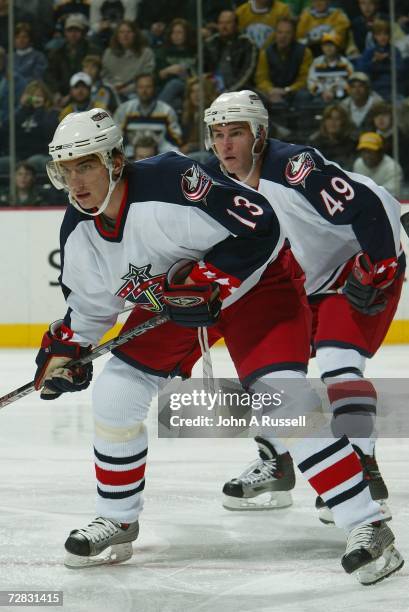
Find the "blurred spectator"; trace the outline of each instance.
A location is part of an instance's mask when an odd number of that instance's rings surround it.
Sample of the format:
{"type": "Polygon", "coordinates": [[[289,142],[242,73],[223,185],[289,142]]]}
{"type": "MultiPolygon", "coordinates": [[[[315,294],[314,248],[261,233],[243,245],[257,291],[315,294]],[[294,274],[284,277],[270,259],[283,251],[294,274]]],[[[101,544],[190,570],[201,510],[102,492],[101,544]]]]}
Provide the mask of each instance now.
{"type": "MultiPolygon", "coordinates": [[[[385,102],[381,101],[374,104],[368,116],[370,130],[377,133],[382,136],[384,144],[384,149],[385,153],[393,157],[393,121],[392,106],[385,102]]],[[[409,138],[399,127],[397,131],[398,141],[398,147],[399,161],[404,171],[405,177],[409,179],[409,138]]]]}
{"type": "Polygon", "coordinates": [[[69,86],[69,82],[72,75],[81,70],[83,58],[87,55],[95,53],[98,54],[98,50],[86,40],[87,23],[82,15],[69,15],[65,21],[64,32],[64,42],[61,48],[50,51],[49,56],[49,64],[48,69],[45,74],[45,81],[55,95],[55,103],[62,108],[68,102],[69,86]]]}
{"type": "Polygon", "coordinates": [[[187,78],[193,76],[196,72],[196,42],[193,29],[187,21],[180,18],[176,18],[169,24],[163,45],[156,50],[156,68],[158,79],[159,90],[158,98],[172,106],[176,110],[180,112],[185,90],[185,86],[187,78]]]}
{"type": "Polygon", "coordinates": [[[120,102],[115,90],[101,78],[102,62],[101,57],[97,55],[87,55],[82,62],[83,71],[89,75],[92,79],[91,96],[91,107],[95,106],[107,109],[112,113],[115,111],[120,102]]]}
{"type": "MultiPolygon", "coordinates": [[[[385,99],[390,99],[391,95],[391,56],[392,48],[390,44],[390,26],[389,22],[380,20],[374,22],[372,29],[374,40],[374,46],[365,50],[357,64],[358,68],[370,76],[373,89],[385,99]]],[[[397,85],[398,91],[402,91],[401,84],[401,79],[403,68],[403,62],[400,50],[393,46],[393,51],[395,56],[397,76],[397,85]]]]}
{"type": "MultiPolygon", "coordinates": [[[[204,38],[207,38],[218,31],[217,22],[219,14],[224,11],[234,11],[234,4],[233,0],[207,0],[203,2],[202,11],[202,16],[203,26],[202,33],[204,38]]],[[[187,19],[190,23],[195,24],[197,23],[197,0],[187,0],[187,19]]]]}
{"type": "MultiPolygon", "coordinates": [[[[16,196],[15,206],[40,206],[46,204],[46,200],[42,188],[36,186],[36,173],[34,167],[26,162],[22,162],[17,165],[15,174],[16,196]]],[[[11,200],[10,193],[8,188],[2,188],[0,191],[0,206],[11,206],[11,200]]]]}
{"type": "Polygon", "coordinates": [[[92,39],[95,44],[104,50],[108,45],[115,28],[124,20],[136,22],[137,14],[137,0],[91,0],[90,11],[90,27],[92,39]]]}
{"type": "MultiPolygon", "coordinates": [[[[5,144],[5,133],[7,138],[9,108],[9,77],[7,67],[7,56],[5,50],[0,46],[0,128],[2,132],[2,136],[0,139],[0,148],[4,154],[5,144]]],[[[14,76],[15,96],[17,102],[20,98],[26,85],[26,80],[16,72],[14,72],[14,76]]]]}
{"type": "Polygon", "coordinates": [[[348,112],[353,123],[359,130],[364,130],[368,128],[368,114],[374,103],[383,100],[376,92],[372,92],[369,78],[364,72],[355,72],[350,75],[348,80],[349,96],[340,103],[348,112]]]}
{"type": "MultiPolygon", "coordinates": [[[[184,143],[180,149],[184,154],[189,155],[200,151],[200,139],[199,126],[202,119],[200,115],[199,102],[200,83],[198,77],[194,77],[188,80],[182,114],[181,123],[184,143]]],[[[203,88],[204,104],[204,108],[208,108],[216,97],[218,93],[212,80],[208,78],[204,78],[201,82],[203,88]]]]}
{"type": "MultiPolygon", "coordinates": [[[[16,158],[20,161],[24,160],[31,164],[38,173],[45,173],[45,163],[49,160],[48,149],[48,144],[51,140],[58,123],[58,112],[53,107],[52,95],[44,82],[36,80],[30,82],[25,88],[21,96],[15,116],[16,158]]],[[[2,130],[1,139],[5,145],[0,158],[0,172],[5,174],[9,173],[8,130],[8,121],[2,130]]]]}
{"type": "Polygon", "coordinates": [[[360,54],[368,47],[373,44],[372,28],[376,19],[387,19],[387,15],[379,11],[380,0],[358,0],[359,8],[361,14],[352,20],[351,27],[354,42],[360,54]]]}
{"type": "Polygon", "coordinates": [[[45,173],[45,163],[49,160],[48,149],[48,144],[52,139],[55,130],[58,124],[58,111],[53,108],[53,101],[51,92],[45,84],[39,80],[34,80],[27,85],[21,97],[20,104],[16,113],[16,155],[18,160],[25,160],[33,166],[37,172],[45,173]]]}
{"type": "Polygon", "coordinates": [[[142,136],[135,141],[134,149],[132,158],[136,161],[138,161],[152,157],[159,153],[157,141],[151,136],[142,136]]]}
{"type": "Polygon", "coordinates": [[[204,68],[206,72],[212,73],[219,91],[236,91],[250,85],[257,62],[257,48],[249,37],[238,32],[236,15],[231,11],[222,11],[218,18],[218,32],[206,40],[204,46],[204,68]]]}
{"type": "Polygon", "coordinates": [[[323,105],[336,100],[341,100],[346,96],[347,90],[348,80],[353,72],[353,67],[350,61],[340,53],[340,36],[334,32],[325,32],[321,38],[322,55],[314,59],[308,73],[308,88],[314,99],[318,101],[323,105]]]}
{"type": "Polygon", "coordinates": [[[82,15],[87,23],[89,22],[90,12],[90,6],[91,0],[54,0],[54,20],[56,25],[61,25],[65,27],[66,20],[73,15],[77,16],[82,15]]]}
{"type": "Polygon", "coordinates": [[[274,33],[277,21],[281,17],[289,17],[291,16],[289,7],[280,0],[249,0],[237,8],[236,13],[238,21],[238,30],[248,35],[254,42],[258,48],[262,48],[265,43],[274,33]]]}
{"type": "Polygon", "coordinates": [[[137,97],[121,104],[117,109],[114,116],[115,121],[121,128],[124,134],[125,151],[127,155],[132,155],[135,140],[143,136],[149,135],[154,137],[158,144],[159,153],[177,149],[181,144],[181,129],[175,111],[166,103],[158,100],[155,96],[155,80],[153,74],[139,75],[136,79],[136,89],[137,97]]]}
{"type": "Polygon", "coordinates": [[[94,107],[106,108],[91,98],[92,78],[85,72],[78,72],[71,77],[70,82],[70,95],[68,103],[61,111],[59,115],[59,119],[60,121],[69,114],[75,112],[82,112],[90,109],[94,107]]]}
{"type": "Polygon", "coordinates": [[[340,36],[340,44],[339,46],[342,51],[346,48],[347,35],[350,27],[350,22],[347,16],[341,9],[330,7],[330,0],[311,0],[311,7],[305,9],[301,14],[298,22],[296,35],[299,41],[309,45],[314,55],[317,56],[322,52],[320,47],[322,35],[329,32],[334,31],[340,36]]]}
{"type": "Polygon", "coordinates": [[[104,53],[102,59],[102,77],[115,88],[121,99],[125,100],[132,96],[135,92],[135,77],[141,74],[153,72],[155,67],[155,61],[154,54],[151,48],[147,46],[146,40],[136,24],[125,19],[117,27],[111,39],[110,46],[104,53]]]}
{"type": "Polygon", "coordinates": [[[291,18],[283,17],[276,22],[275,41],[266,48],[260,51],[256,74],[256,86],[268,99],[272,104],[294,105],[301,104],[304,98],[303,94],[307,84],[307,75],[312,62],[312,54],[308,47],[297,42],[295,38],[295,23],[291,18]]]}
{"type": "Polygon", "coordinates": [[[318,132],[311,135],[309,140],[311,145],[318,149],[327,159],[334,161],[347,170],[352,170],[353,162],[356,156],[356,140],[353,135],[354,127],[346,110],[339,105],[332,104],[325,107],[318,132]]]}
{"type": "Polygon", "coordinates": [[[45,56],[42,52],[37,50],[32,47],[32,43],[31,26],[27,23],[17,23],[15,30],[15,42],[14,65],[15,70],[24,78],[28,81],[35,79],[42,79],[47,66],[47,60],[45,56]]]}
{"type": "Polygon", "coordinates": [[[188,18],[187,4],[185,0],[141,0],[138,9],[138,23],[142,29],[146,32],[149,42],[152,47],[160,46],[163,42],[163,37],[165,30],[167,24],[175,18],[188,18]]]}
{"type": "Polygon", "coordinates": [[[24,22],[28,22],[32,28],[33,45],[35,48],[42,49],[49,39],[52,37],[54,28],[54,17],[53,10],[54,0],[14,0],[15,16],[15,23],[24,22]]]}
{"type": "Polygon", "coordinates": [[[9,38],[8,37],[8,22],[9,4],[9,0],[0,0],[0,46],[7,50],[9,38]]]}
{"type": "Polygon", "coordinates": [[[396,12],[397,20],[403,31],[409,34],[409,0],[396,0],[396,12]]]}
{"type": "Polygon", "coordinates": [[[402,178],[402,167],[388,155],[384,154],[384,145],[382,137],[378,134],[374,132],[363,132],[360,137],[357,148],[360,152],[360,156],[355,162],[353,166],[353,171],[369,177],[396,197],[400,195],[402,178]]]}

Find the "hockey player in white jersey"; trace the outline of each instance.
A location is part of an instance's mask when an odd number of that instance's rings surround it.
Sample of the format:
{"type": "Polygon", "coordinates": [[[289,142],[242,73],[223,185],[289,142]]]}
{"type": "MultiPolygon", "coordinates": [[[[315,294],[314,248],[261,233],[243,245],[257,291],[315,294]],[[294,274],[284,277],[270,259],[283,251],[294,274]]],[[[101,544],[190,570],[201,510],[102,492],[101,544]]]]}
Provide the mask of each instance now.
{"type": "MultiPolygon", "coordinates": [[[[257,190],[270,201],[290,242],[292,251],[306,273],[306,289],[313,314],[313,349],[322,379],[326,384],[333,415],[333,431],[337,436],[348,435],[360,460],[372,497],[380,502],[385,518],[390,518],[390,512],[385,502],[388,493],[375,458],[373,428],[376,409],[376,392],[371,382],[363,378],[366,358],[373,356],[384,338],[395,313],[401,291],[405,262],[400,242],[400,205],[390,194],[365,177],[346,172],[310,147],[293,145],[268,138],[268,114],[258,95],[251,91],[240,91],[220,95],[205,112],[207,148],[213,150],[217,157],[214,167],[220,167],[224,173],[257,190]]],[[[226,483],[223,490],[224,507],[234,510],[255,510],[285,507],[292,504],[290,489],[295,485],[293,465],[289,454],[279,438],[256,437],[260,457],[238,477],[226,483]]],[[[323,481],[316,504],[323,522],[334,522],[333,509],[353,500],[354,492],[349,491],[349,500],[344,496],[334,494],[334,484],[330,477],[327,482],[323,481]]],[[[362,546],[371,546],[370,542],[390,529],[382,522],[375,526],[362,525],[362,546]]],[[[348,557],[354,556],[352,543],[359,547],[359,541],[353,529],[350,536],[346,555],[344,559],[346,569],[359,564],[358,558],[349,566],[348,557]]],[[[372,558],[362,553],[366,563],[372,558]]]]}
{"type": "MultiPolygon", "coordinates": [[[[92,367],[66,368],[67,361],[89,350],[114,323],[126,300],[136,304],[123,329],[128,329],[165,310],[171,320],[116,349],[93,387],[95,473],[97,481],[97,518],[86,527],[72,531],[65,544],[68,568],[126,561],[132,554],[132,543],[138,536],[147,450],[147,433],[144,423],[151,400],[171,375],[190,375],[191,357],[199,347],[198,334],[207,331],[209,345],[223,336],[243,386],[252,389],[275,387],[271,381],[278,378],[284,390],[288,380],[296,380],[305,410],[315,414],[319,401],[305,377],[309,354],[311,314],[303,287],[304,275],[284,242],[276,215],[263,196],[174,152],[129,165],[123,155],[121,133],[107,112],[97,109],[67,116],[58,127],[49,148],[52,159],[47,169],[54,186],[67,190],[70,202],[61,229],[62,285],[68,308],[64,320],[54,323],[44,336],[36,361],[35,384],[43,399],[55,399],[65,392],[80,391],[88,386],[92,377],[92,367]]],[[[357,525],[382,520],[381,508],[368,494],[359,460],[346,436],[339,442],[331,438],[298,440],[292,447],[292,455],[302,470],[315,456],[326,457],[324,462],[314,460],[315,482],[325,477],[326,468],[342,460],[344,466],[336,484],[345,496],[359,488],[353,504],[349,505],[348,522],[357,525]]],[[[400,556],[393,548],[394,559],[397,564],[400,556]]]]}

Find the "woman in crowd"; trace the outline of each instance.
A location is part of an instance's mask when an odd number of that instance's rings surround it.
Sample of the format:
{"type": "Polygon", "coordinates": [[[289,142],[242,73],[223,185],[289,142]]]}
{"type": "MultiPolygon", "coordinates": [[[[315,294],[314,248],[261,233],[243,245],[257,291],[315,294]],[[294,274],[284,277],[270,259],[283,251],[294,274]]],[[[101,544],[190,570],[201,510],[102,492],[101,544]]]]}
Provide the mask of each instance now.
{"type": "Polygon", "coordinates": [[[185,19],[177,18],[170,23],[165,40],[165,44],[157,49],[156,54],[156,68],[160,93],[159,94],[159,99],[169,104],[176,110],[180,110],[185,90],[186,80],[195,73],[197,60],[196,55],[194,33],[189,23],[185,19]]]}
{"type": "MultiPolygon", "coordinates": [[[[200,141],[199,126],[200,122],[199,95],[200,84],[198,77],[191,77],[187,82],[181,120],[183,139],[184,144],[179,149],[184,153],[191,156],[199,155],[205,156],[198,158],[204,161],[210,155],[204,152],[200,154],[200,141]]],[[[209,78],[204,78],[202,82],[204,97],[204,108],[209,107],[212,102],[218,95],[214,82],[209,78]]]]}
{"type": "Polygon", "coordinates": [[[135,23],[124,19],[117,27],[112,37],[109,48],[105,50],[102,60],[102,78],[112,85],[122,100],[124,101],[130,98],[135,92],[135,77],[140,74],[151,73],[154,71],[155,63],[154,53],[150,47],[148,47],[143,35],[135,23]]]}
{"type": "Polygon", "coordinates": [[[338,163],[347,170],[351,170],[356,153],[356,139],[353,135],[353,125],[350,120],[348,113],[344,108],[335,104],[327,106],[324,111],[320,126],[318,131],[311,135],[310,140],[310,144],[319,150],[325,157],[338,163]]]}

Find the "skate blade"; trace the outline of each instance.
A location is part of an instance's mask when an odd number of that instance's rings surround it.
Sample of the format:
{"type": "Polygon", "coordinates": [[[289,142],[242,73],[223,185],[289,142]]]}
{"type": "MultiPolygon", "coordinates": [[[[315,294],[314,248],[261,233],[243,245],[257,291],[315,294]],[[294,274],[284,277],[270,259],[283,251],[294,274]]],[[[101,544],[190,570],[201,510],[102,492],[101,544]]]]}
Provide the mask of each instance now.
{"type": "MultiPolygon", "coordinates": [[[[318,517],[321,522],[326,525],[335,525],[332,511],[327,507],[323,507],[318,510],[318,517]]],[[[390,509],[384,500],[377,500],[380,506],[380,511],[382,512],[383,516],[382,520],[386,522],[391,520],[392,518],[391,510],[390,509]]]]}
{"type": "Polygon", "coordinates": [[[291,506],[293,502],[291,493],[286,491],[282,491],[278,492],[267,492],[252,498],[239,498],[223,495],[223,507],[228,510],[233,511],[258,511],[279,509],[291,506]]]}
{"type": "Polygon", "coordinates": [[[383,555],[378,559],[365,566],[356,572],[356,577],[361,584],[366,586],[374,584],[386,578],[403,567],[404,563],[404,559],[396,548],[391,544],[383,553],[383,555]]]}
{"type": "Polygon", "coordinates": [[[132,542],[120,544],[112,545],[98,555],[92,556],[83,556],[77,555],[67,552],[64,561],[65,566],[71,569],[78,569],[103,565],[108,565],[121,563],[130,559],[133,553],[132,542]]]}

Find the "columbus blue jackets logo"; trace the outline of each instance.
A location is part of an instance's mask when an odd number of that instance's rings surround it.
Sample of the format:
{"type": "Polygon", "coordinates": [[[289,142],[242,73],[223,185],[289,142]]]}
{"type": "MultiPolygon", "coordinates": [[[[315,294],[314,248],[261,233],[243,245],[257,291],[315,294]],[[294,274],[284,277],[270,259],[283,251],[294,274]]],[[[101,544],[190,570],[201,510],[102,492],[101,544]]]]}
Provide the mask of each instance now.
{"type": "Polygon", "coordinates": [[[285,177],[288,183],[293,186],[301,184],[305,188],[305,181],[308,176],[316,167],[316,165],[310,153],[304,152],[289,159],[285,169],[285,177]]]}
{"type": "Polygon", "coordinates": [[[203,200],[211,189],[213,183],[210,177],[197,165],[194,165],[186,171],[182,176],[181,183],[183,195],[190,201],[197,202],[203,200]]]}
{"type": "Polygon", "coordinates": [[[136,304],[142,308],[157,313],[163,311],[164,307],[162,302],[164,275],[159,275],[153,276],[150,274],[151,264],[140,267],[138,267],[130,263],[128,273],[121,278],[126,282],[118,289],[115,295],[121,298],[126,299],[136,304]]]}

